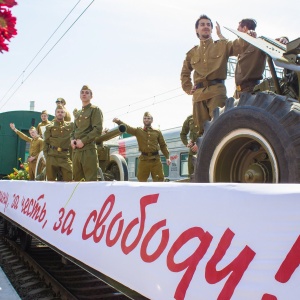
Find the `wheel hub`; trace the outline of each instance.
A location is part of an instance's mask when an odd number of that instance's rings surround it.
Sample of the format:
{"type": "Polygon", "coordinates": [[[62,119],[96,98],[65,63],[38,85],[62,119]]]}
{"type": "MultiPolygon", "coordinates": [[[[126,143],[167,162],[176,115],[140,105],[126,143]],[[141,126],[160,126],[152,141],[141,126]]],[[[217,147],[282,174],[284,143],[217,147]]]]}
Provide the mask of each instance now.
{"type": "Polygon", "coordinates": [[[246,183],[265,183],[266,181],[267,176],[266,171],[264,167],[264,165],[256,163],[249,166],[249,168],[245,173],[245,174],[244,178],[246,183]]]}

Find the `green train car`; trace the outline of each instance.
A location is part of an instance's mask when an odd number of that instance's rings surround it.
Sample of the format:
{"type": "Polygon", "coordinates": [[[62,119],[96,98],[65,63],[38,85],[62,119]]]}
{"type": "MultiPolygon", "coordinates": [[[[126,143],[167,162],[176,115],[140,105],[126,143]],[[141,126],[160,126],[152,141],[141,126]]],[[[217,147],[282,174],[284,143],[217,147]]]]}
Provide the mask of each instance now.
{"type": "MultiPolygon", "coordinates": [[[[19,169],[19,158],[21,158],[23,162],[26,161],[29,153],[29,143],[19,138],[11,129],[9,125],[10,123],[14,123],[17,129],[29,136],[29,128],[32,126],[37,126],[41,121],[41,112],[33,111],[10,111],[1,113],[0,114],[0,179],[5,179],[6,176],[11,173],[14,167],[19,169]]],[[[54,117],[53,115],[49,115],[50,122],[54,117]]]]}

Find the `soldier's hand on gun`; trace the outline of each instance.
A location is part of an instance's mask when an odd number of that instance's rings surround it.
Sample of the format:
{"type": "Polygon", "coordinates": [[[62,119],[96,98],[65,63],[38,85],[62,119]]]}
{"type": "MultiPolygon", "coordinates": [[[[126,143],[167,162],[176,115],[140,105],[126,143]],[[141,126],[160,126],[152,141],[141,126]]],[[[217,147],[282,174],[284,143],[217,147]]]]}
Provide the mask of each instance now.
{"type": "Polygon", "coordinates": [[[288,38],[286,37],[279,37],[281,38],[276,38],[276,40],[285,45],[289,42],[288,38]]]}
{"type": "Polygon", "coordinates": [[[257,37],[257,33],[253,30],[248,30],[247,34],[255,38],[257,37]]]}
{"type": "Polygon", "coordinates": [[[110,129],[107,128],[103,129],[102,134],[106,134],[109,130],[110,129]]]}

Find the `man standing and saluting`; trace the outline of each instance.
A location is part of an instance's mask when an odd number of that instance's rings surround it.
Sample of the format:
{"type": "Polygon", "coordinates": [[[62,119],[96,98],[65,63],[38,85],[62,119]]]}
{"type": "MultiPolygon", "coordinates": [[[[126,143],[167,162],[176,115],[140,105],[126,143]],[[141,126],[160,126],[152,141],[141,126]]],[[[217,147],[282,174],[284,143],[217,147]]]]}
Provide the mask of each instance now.
{"type": "Polygon", "coordinates": [[[161,161],[159,154],[159,148],[166,158],[167,165],[171,165],[171,161],[169,158],[169,152],[166,143],[160,130],[152,128],[153,117],[149,112],[145,112],[143,118],[144,127],[134,128],[128,125],[117,118],[114,118],[112,121],[119,125],[124,124],[127,128],[127,132],[132,135],[136,136],[139,148],[139,151],[141,151],[141,155],[139,157],[138,170],[137,177],[140,182],[147,182],[149,176],[151,173],[152,180],[155,182],[159,182],[164,181],[164,176],[163,169],[161,161]]]}
{"type": "Polygon", "coordinates": [[[30,137],[16,129],[15,125],[14,123],[10,123],[10,128],[22,139],[30,143],[29,154],[28,160],[29,174],[29,180],[34,180],[35,178],[35,171],[37,160],[39,154],[43,149],[43,140],[38,134],[36,128],[32,126],[29,130],[30,137]]]}

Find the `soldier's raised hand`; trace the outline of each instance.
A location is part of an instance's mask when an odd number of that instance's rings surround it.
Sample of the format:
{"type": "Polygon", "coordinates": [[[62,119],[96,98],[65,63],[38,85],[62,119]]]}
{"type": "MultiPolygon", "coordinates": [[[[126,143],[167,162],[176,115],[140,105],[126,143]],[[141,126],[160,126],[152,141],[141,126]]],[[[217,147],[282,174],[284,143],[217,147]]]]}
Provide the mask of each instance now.
{"type": "Polygon", "coordinates": [[[16,129],[15,124],[14,123],[10,123],[10,127],[14,132],[16,129]]]}

